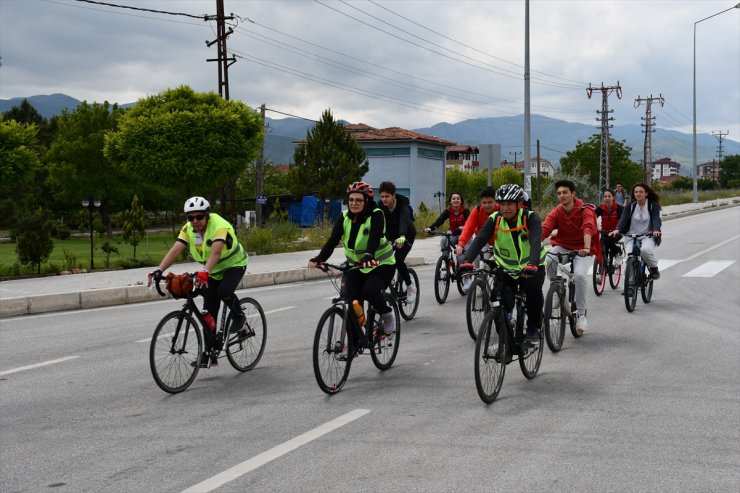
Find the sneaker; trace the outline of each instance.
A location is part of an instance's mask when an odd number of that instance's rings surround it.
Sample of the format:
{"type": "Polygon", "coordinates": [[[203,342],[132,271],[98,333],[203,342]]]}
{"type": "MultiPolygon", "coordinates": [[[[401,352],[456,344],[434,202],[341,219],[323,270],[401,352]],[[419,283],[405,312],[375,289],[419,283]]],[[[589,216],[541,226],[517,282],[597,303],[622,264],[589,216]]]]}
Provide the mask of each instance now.
{"type": "Polygon", "coordinates": [[[381,315],[381,320],[383,325],[383,329],[386,335],[392,334],[395,329],[396,320],[394,315],[393,310],[381,315]]]}
{"type": "Polygon", "coordinates": [[[417,288],[412,284],[407,287],[406,294],[406,300],[408,304],[414,304],[416,300],[417,292],[417,288]]]}
{"type": "Polygon", "coordinates": [[[248,333],[246,329],[246,325],[247,319],[246,314],[242,313],[237,317],[233,319],[232,323],[231,334],[237,334],[239,338],[243,338],[247,337],[248,333]]]}
{"type": "Polygon", "coordinates": [[[587,329],[587,320],[585,315],[578,315],[577,320],[576,327],[576,331],[579,335],[583,335],[583,334],[587,329]]]}
{"type": "MultiPolygon", "coordinates": [[[[200,358],[200,368],[207,368],[219,365],[218,360],[215,356],[211,356],[209,352],[203,352],[200,358]],[[208,363],[210,358],[210,364],[208,363]]],[[[194,367],[198,364],[198,360],[194,360],[191,364],[192,367],[194,367]]]]}
{"type": "Polygon", "coordinates": [[[539,330],[536,328],[527,328],[525,342],[531,345],[535,346],[539,343],[540,339],[539,334],[539,330]]]}
{"type": "Polygon", "coordinates": [[[660,273],[658,267],[656,266],[657,267],[652,267],[648,270],[650,270],[650,275],[653,280],[658,280],[660,277],[660,273]]]}
{"type": "Polygon", "coordinates": [[[348,358],[347,353],[347,345],[340,341],[336,341],[334,349],[336,361],[347,361],[348,358]]]}
{"type": "Polygon", "coordinates": [[[473,281],[473,276],[468,275],[463,278],[462,284],[463,290],[468,291],[473,281]]]}

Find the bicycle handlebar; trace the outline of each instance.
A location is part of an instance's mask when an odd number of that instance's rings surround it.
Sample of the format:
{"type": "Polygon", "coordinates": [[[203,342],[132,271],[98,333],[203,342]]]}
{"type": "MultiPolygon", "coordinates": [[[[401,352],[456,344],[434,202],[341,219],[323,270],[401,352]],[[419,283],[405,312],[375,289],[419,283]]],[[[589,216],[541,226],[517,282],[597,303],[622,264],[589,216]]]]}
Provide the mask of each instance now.
{"type": "Polygon", "coordinates": [[[557,258],[560,263],[562,263],[564,258],[568,258],[567,259],[570,263],[575,257],[579,256],[577,252],[573,251],[569,252],[558,253],[554,252],[549,252],[549,250],[546,254],[557,258]]]}

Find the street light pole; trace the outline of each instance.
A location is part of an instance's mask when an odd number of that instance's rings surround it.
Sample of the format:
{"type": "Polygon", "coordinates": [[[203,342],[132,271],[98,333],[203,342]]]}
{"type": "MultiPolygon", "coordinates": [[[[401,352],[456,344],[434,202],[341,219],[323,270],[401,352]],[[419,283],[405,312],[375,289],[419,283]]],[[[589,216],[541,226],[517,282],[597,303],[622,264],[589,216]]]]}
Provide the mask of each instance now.
{"type": "Polygon", "coordinates": [[[715,14],[699,20],[694,23],[693,36],[693,147],[693,165],[692,169],[693,183],[693,202],[698,204],[697,171],[697,120],[696,87],[696,28],[697,24],[733,9],[740,9],[740,3],[737,3],[736,5],[715,14]]]}
{"type": "Polygon", "coordinates": [[[90,271],[94,271],[94,259],[93,255],[94,251],[93,224],[93,217],[92,215],[93,207],[100,207],[101,203],[98,199],[87,198],[83,199],[81,203],[83,207],[87,208],[89,212],[89,220],[90,242],[90,271]]]}

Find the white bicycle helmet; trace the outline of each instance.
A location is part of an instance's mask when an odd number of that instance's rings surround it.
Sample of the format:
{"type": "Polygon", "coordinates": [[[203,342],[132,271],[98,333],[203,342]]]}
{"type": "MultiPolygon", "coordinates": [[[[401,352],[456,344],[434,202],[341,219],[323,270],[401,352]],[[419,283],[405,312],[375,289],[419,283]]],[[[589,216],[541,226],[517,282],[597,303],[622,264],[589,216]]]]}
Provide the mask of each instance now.
{"type": "Polygon", "coordinates": [[[197,212],[201,211],[210,212],[210,205],[208,201],[204,198],[199,196],[195,196],[190,198],[185,202],[184,209],[185,213],[193,212],[197,212]]]}
{"type": "Polygon", "coordinates": [[[495,200],[499,202],[504,201],[510,201],[519,202],[524,200],[524,191],[519,185],[513,184],[505,184],[500,186],[496,192],[495,196],[495,200]]]}

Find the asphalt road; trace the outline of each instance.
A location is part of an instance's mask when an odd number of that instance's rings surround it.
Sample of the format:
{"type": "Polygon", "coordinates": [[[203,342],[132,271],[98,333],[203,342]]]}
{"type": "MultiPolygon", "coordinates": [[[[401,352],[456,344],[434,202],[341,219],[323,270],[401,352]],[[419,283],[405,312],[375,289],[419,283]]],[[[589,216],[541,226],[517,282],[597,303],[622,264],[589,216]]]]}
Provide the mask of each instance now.
{"type": "Polygon", "coordinates": [[[0,489],[4,492],[37,491],[85,492],[276,491],[740,491],[740,207],[672,220],[664,229],[664,243],[658,250],[663,271],[649,306],[639,299],[636,311],[628,315],[618,290],[607,289],[602,298],[589,293],[589,332],[577,341],[568,334],[560,354],[545,351],[539,376],[527,382],[515,364],[508,367],[500,397],[488,407],[478,399],[473,378],[473,344],[464,325],[464,299],[452,288],[447,304],[437,305],[432,292],[432,265],[417,269],[421,279],[421,306],[416,319],[403,324],[398,358],[392,369],[380,374],[365,355],[354,363],[345,389],[328,398],[316,386],[311,363],[311,347],[316,323],[334,293],[327,280],[249,290],[264,305],[268,321],[267,349],[257,369],[240,375],[223,360],[220,367],[201,371],[190,389],[172,397],[155,386],[148,367],[148,341],[157,321],[180,303],[167,301],[0,320],[0,489]]]}

